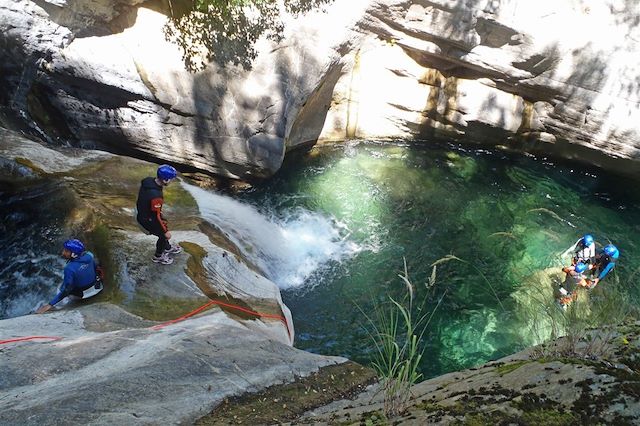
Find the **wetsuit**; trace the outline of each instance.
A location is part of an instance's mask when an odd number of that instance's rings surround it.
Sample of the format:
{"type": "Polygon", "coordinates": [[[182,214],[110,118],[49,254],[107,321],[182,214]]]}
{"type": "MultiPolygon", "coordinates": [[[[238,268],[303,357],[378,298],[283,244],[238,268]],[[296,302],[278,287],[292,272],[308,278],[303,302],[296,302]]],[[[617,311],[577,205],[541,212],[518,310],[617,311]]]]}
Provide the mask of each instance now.
{"type": "Polygon", "coordinates": [[[83,297],[83,291],[95,285],[97,280],[97,275],[95,259],[92,253],[88,251],[76,258],[69,260],[64,269],[64,275],[63,282],[58,292],[54,297],[49,304],[53,306],[69,295],[74,295],[79,297],[83,297]]]}
{"type": "Polygon", "coordinates": [[[171,248],[169,241],[164,234],[168,232],[167,221],[162,217],[163,195],[163,190],[162,186],[158,185],[153,177],[147,177],[141,181],[137,202],[137,221],[142,227],[150,233],[158,237],[155,254],[156,257],[162,256],[162,252],[171,248]]]}
{"type": "Polygon", "coordinates": [[[596,263],[597,270],[598,274],[597,278],[600,280],[604,279],[608,274],[610,272],[614,269],[615,265],[615,260],[609,256],[604,253],[602,253],[596,263]]]}

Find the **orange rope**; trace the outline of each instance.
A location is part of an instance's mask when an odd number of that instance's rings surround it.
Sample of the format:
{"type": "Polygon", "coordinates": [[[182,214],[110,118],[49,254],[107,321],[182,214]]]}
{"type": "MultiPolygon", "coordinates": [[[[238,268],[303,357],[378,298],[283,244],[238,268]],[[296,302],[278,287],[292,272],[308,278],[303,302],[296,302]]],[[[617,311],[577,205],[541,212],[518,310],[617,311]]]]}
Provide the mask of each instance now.
{"type": "Polygon", "coordinates": [[[29,336],[25,337],[15,338],[12,339],[0,340],[0,344],[4,344],[16,342],[26,341],[40,339],[46,339],[54,341],[63,339],[62,337],[54,336],[29,336]]]}
{"type": "MultiPolygon", "coordinates": [[[[167,326],[187,319],[203,311],[213,305],[217,305],[240,311],[262,318],[278,319],[283,323],[287,331],[289,337],[291,340],[291,333],[286,318],[280,315],[262,313],[244,308],[240,306],[212,300],[196,309],[175,319],[150,327],[153,330],[158,330],[167,326]]],[[[0,340],[0,344],[6,344],[16,342],[26,341],[40,339],[46,339],[54,341],[63,339],[62,337],[54,336],[29,336],[10,339],[0,340]]]]}
{"type": "Polygon", "coordinates": [[[240,306],[213,300],[182,316],[177,318],[151,327],[151,329],[156,330],[163,328],[167,326],[184,320],[199,313],[213,305],[217,305],[240,311],[262,318],[278,319],[283,323],[287,331],[289,337],[291,340],[291,335],[289,327],[285,317],[280,315],[262,313],[244,308],[240,306]]]}
{"type": "Polygon", "coordinates": [[[214,301],[210,301],[204,305],[182,316],[177,318],[157,325],[150,327],[151,329],[156,330],[163,328],[167,326],[184,320],[204,310],[210,306],[214,304],[214,301]]]}

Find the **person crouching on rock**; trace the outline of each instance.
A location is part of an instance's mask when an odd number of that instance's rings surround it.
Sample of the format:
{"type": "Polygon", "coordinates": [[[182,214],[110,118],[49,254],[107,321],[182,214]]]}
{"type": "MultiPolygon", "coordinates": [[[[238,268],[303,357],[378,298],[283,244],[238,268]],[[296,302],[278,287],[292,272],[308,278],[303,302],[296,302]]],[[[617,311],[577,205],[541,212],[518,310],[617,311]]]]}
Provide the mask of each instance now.
{"type": "Polygon", "coordinates": [[[597,254],[593,270],[598,275],[589,282],[589,288],[593,288],[613,270],[619,257],[619,250],[614,244],[608,244],[597,254]]]}
{"type": "Polygon", "coordinates": [[[95,286],[102,285],[99,275],[100,273],[93,255],[90,251],[86,251],[83,243],[77,239],[71,239],[66,241],[63,245],[62,257],[68,260],[64,268],[63,278],[63,282],[54,298],[47,304],[39,308],[36,313],[40,314],[49,310],[55,305],[67,296],[72,295],[83,298],[83,291],[95,286]]]}
{"type": "Polygon", "coordinates": [[[137,221],[146,231],[158,237],[155,253],[152,259],[153,262],[167,265],[172,263],[173,259],[168,255],[180,253],[183,249],[178,245],[170,245],[171,234],[168,228],[167,223],[162,214],[163,201],[163,187],[168,186],[177,176],[177,172],[175,168],[169,165],[162,165],[157,170],[157,174],[156,178],[148,177],[142,180],[137,200],[137,221]]]}
{"type": "Polygon", "coordinates": [[[562,270],[566,275],[565,281],[560,289],[561,296],[559,300],[561,307],[565,309],[569,304],[577,299],[577,287],[588,287],[589,285],[585,273],[589,270],[589,266],[584,263],[580,262],[569,267],[564,267],[562,270]]]}

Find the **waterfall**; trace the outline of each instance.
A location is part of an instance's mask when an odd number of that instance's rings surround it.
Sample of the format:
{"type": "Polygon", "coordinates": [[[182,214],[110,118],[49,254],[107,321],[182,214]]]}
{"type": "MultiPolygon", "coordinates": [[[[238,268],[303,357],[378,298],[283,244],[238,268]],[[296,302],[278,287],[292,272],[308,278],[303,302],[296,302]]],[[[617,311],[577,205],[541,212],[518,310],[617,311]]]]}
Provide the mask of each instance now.
{"type": "Polygon", "coordinates": [[[274,213],[268,217],[262,214],[253,206],[182,182],[183,187],[190,192],[197,202],[202,218],[222,231],[242,252],[247,258],[261,269],[267,277],[283,289],[302,286],[310,275],[333,262],[339,262],[354,255],[360,250],[356,244],[345,239],[348,234],[345,227],[336,221],[323,215],[300,208],[278,215],[274,213]]]}

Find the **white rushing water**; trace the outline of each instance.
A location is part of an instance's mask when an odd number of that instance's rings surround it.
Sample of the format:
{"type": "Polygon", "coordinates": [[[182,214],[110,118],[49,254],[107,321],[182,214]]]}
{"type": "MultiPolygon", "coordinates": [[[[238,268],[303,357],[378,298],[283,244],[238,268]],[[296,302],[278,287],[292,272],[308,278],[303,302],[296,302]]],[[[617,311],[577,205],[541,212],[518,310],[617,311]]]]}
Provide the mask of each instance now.
{"type": "Polygon", "coordinates": [[[45,303],[55,294],[57,285],[62,282],[62,270],[64,263],[59,256],[48,254],[41,254],[37,255],[32,252],[27,253],[31,256],[15,254],[15,247],[11,246],[8,250],[10,254],[8,262],[0,262],[0,313],[0,318],[10,318],[27,314],[35,310],[40,305],[45,303]]]}
{"type": "Polygon", "coordinates": [[[249,260],[255,264],[273,281],[282,289],[300,287],[311,274],[333,262],[339,262],[352,256],[359,251],[359,247],[354,243],[347,240],[348,233],[344,226],[329,218],[317,213],[302,209],[297,209],[280,216],[266,217],[253,206],[182,182],[185,189],[189,191],[196,200],[202,217],[227,235],[238,247],[249,260]]]}

